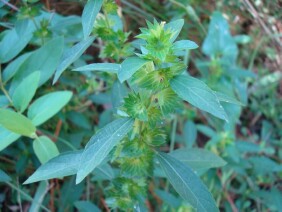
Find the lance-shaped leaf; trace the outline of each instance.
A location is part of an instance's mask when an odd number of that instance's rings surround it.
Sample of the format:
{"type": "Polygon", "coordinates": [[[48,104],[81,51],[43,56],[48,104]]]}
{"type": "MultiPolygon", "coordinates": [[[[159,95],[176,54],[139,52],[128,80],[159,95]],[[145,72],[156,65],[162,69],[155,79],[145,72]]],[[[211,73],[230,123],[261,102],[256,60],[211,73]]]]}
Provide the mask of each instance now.
{"type": "Polygon", "coordinates": [[[82,15],[82,23],[84,38],[86,39],[91,33],[93,29],[95,20],[97,15],[100,10],[103,3],[103,0],[88,0],[88,1],[84,8],[82,15]]]}
{"type": "Polygon", "coordinates": [[[130,57],[126,59],[121,63],[121,67],[118,73],[118,77],[121,83],[128,79],[138,70],[149,61],[141,58],[135,57],[130,57]]]}
{"type": "Polygon", "coordinates": [[[217,97],[214,92],[207,85],[201,81],[195,78],[188,76],[180,75],[170,80],[170,84],[175,93],[184,100],[188,102],[194,106],[215,116],[219,118],[228,121],[227,116],[217,97]]]}
{"type": "Polygon", "coordinates": [[[84,52],[93,42],[95,38],[93,37],[89,37],[84,40],[78,43],[71,48],[67,50],[64,54],[60,63],[56,70],[55,75],[53,82],[53,84],[57,82],[57,81],[61,75],[67,68],[69,66],[79,58],[84,52]]]}
{"type": "Polygon", "coordinates": [[[9,145],[15,141],[20,137],[20,135],[12,132],[0,126],[0,151],[1,151],[7,147],[9,145]]]}
{"type": "Polygon", "coordinates": [[[220,92],[216,92],[215,90],[215,93],[217,97],[220,102],[226,102],[231,104],[235,104],[243,106],[245,105],[239,101],[235,98],[233,97],[220,92]]]}
{"type": "Polygon", "coordinates": [[[0,125],[1,125],[5,128],[14,133],[30,137],[32,137],[35,135],[36,129],[35,127],[29,119],[22,115],[13,111],[5,109],[0,109],[0,125]]]}
{"type": "Polygon", "coordinates": [[[113,73],[118,73],[119,70],[121,66],[120,64],[110,63],[94,63],[92,64],[86,65],[75,69],[72,71],[99,71],[113,73]]]}
{"type": "Polygon", "coordinates": [[[0,169],[0,182],[8,182],[12,180],[4,171],[0,169]]]}
{"type": "Polygon", "coordinates": [[[32,27],[27,27],[24,31],[24,32],[20,37],[17,33],[15,27],[14,29],[5,31],[6,32],[0,43],[0,50],[1,48],[0,55],[0,59],[1,63],[5,63],[9,61],[19,54],[26,46],[31,39],[33,34],[32,31],[33,31],[32,27]]]}
{"type": "Polygon", "coordinates": [[[182,148],[171,152],[170,155],[187,165],[193,169],[193,170],[198,171],[211,168],[220,167],[226,165],[226,162],[221,158],[208,150],[195,148],[190,149],[182,148]]]}
{"type": "Polygon", "coordinates": [[[205,212],[212,212],[219,211],[213,198],[211,194],[206,187],[201,181],[197,175],[187,166],[181,162],[169,155],[164,153],[157,153],[157,158],[167,177],[170,182],[181,197],[188,202],[194,207],[196,211],[200,212],[204,211],[205,212]]]}
{"type": "Polygon", "coordinates": [[[76,174],[78,168],[81,155],[83,151],[81,149],[80,151],[76,151],[66,152],[61,154],[54,158],[50,160],[46,163],[40,166],[23,184],[27,184],[39,181],[51,179],[56,178],[62,178],[62,177],[76,174]]]}
{"type": "Polygon", "coordinates": [[[53,74],[56,69],[62,55],[63,51],[64,44],[64,40],[63,37],[57,37],[49,41],[44,45],[38,49],[32,52],[30,56],[22,63],[13,78],[11,86],[9,90],[10,94],[12,95],[14,90],[20,83],[25,77],[36,71],[40,71],[40,77],[39,86],[43,85],[53,74]]]}
{"type": "Polygon", "coordinates": [[[15,90],[13,96],[12,95],[13,104],[17,109],[18,111],[22,112],[25,110],[35,94],[36,90],[37,89],[40,77],[40,72],[36,71],[26,77],[18,86],[15,90]]]}
{"type": "Polygon", "coordinates": [[[184,24],[184,20],[183,19],[180,19],[173,21],[166,24],[165,23],[165,27],[164,25],[165,30],[169,30],[174,33],[174,34],[170,40],[172,42],[177,38],[184,24]]]}
{"type": "Polygon", "coordinates": [[[76,183],[78,184],[104,160],[109,153],[118,142],[121,141],[132,128],[134,120],[130,118],[124,118],[122,119],[118,119],[110,123],[100,130],[97,134],[92,137],[86,146],[84,151],[80,160],[80,164],[79,169],[77,174],[76,183]]]}
{"type": "Polygon", "coordinates": [[[195,42],[188,40],[179,40],[181,41],[177,41],[173,44],[173,48],[174,50],[189,49],[194,49],[198,48],[198,46],[195,42]]]}
{"type": "Polygon", "coordinates": [[[58,92],[53,92],[45,95],[39,98],[33,102],[29,108],[28,112],[28,116],[32,121],[32,123],[36,126],[37,126],[43,123],[49,119],[61,110],[70,100],[72,96],[72,92],[68,91],[56,91],[58,92]]]}

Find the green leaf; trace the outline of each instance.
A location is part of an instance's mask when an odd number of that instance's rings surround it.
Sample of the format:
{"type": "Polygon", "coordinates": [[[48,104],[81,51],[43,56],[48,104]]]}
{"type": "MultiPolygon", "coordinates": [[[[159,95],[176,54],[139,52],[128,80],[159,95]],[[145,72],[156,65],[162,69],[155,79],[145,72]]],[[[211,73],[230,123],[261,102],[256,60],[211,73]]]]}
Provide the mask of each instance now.
{"type": "Polygon", "coordinates": [[[33,124],[36,126],[40,125],[45,122],[52,117],[62,109],[70,100],[72,96],[72,92],[68,91],[56,91],[58,92],[53,92],[43,96],[34,101],[31,105],[28,110],[28,115],[29,119],[31,119],[33,124]]]}
{"type": "Polygon", "coordinates": [[[18,111],[22,113],[25,110],[35,94],[36,90],[37,89],[40,77],[40,72],[33,72],[33,73],[26,77],[18,86],[15,90],[12,97],[13,104],[18,111]]]}
{"type": "Polygon", "coordinates": [[[118,77],[121,83],[128,79],[137,71],[149,61],[141,58],[135,57],[130,57],[126,59],[121,63],[121,67],[118,73],[118,77]]]}
{"type": "Polygon", "coordinates": [[[170,81],[172,89],[174,90],[177,95],[194,106],[215,116],[219,118],[228,121],[227,116],[222,106],[221,106],[217,97],[214,93],[206,84],[199,80],[195,78],[189,76],[179,75],[170,81]]]}
{"type": "Polygon", "coordinates": [[[71,48],[67,50],[64,54],[60,63],[56,70],[55,75],[53,82],[53,84],[57,82],[57,81],[61,75],[67,68],[69,66],[79,58],[84,52],[93,42],[95,38],[93,37],[89,37],[84,40],[78,43],[71,48]]]}
{"type": "Polygon", "coordinates": [[[3,81],[4,83],[11,79],[17,72],[22,64],[28,59],[31,54],[32,53],[26,53],[16,58],[15,60],[11,61],[3,71],[3,81]]]}
{"type": "Polygon", "coordinates": [[[49,139],[48,137],[44,136],[40,136],[33,141],[33,148],[36,155],[41,163],[43,164],[50,160],[58,155],[59,155],[59,151],[57,147],[54,142],[49,139]]]}
{"type": "Polygon", "coordinates": [[[5,128],[15,133],[26,136],[31,137],[32,137],[35,135],[36,131],[36,129],[32,122],[29,119],[22,115],[13,111],[5,109],[0,109],[0,125],[1,125],[5,128]]]}
{"type": "Polygon", "coordinates": [[[112,122],[101,129],[97,134],[92,137],[86,146],[80,160],[80,164],[79,169],[77,174],[76,183],[79,183],[102,162],[117,143],[122,140],[131,129],[132,129],[134,120],[130,118],[121,118],[123,119],[118,119],[112,122]]]}
{"type": "Polygon", "coordinates": [[[196,140],[197,136],[197,129],[195,123],[191,121],[187,121],[184,126],[183,133],[185,141],[186,146],[190,148],[192,148],[192,147],[196,140]]]}
{"type": "Polygon", "coordinates": [[[72,71],[99,71],[113,73],[118,73],[119,70],[121,66],[120,64],[110,63],[94,63],[92,64],[86,65],[75,69],[72,71]]]}
{"type": "Polygon", "coordinates": [[[215,57],[219,55],[222,55],[222,60],[227,62],[228,61],[229,61],[235,64],[238,53],[238,48],[235,41],[230,33],[228,23],[220,12],[214,12],[212,16],[211,21],[209,25],[209,28],[208,33],[205,39],[202,47],[202,51],[207,55],[211,57],[215,57]]]}
{"type": "Polygon", "coordinates": [[[215,90],[215,93],[217,97],[220,102],[227,102],[227,103],[239,105],[243,106],[245,105],[233,97],[220,92],[216,92],[215,90]]]}
{"type": "Polygon", "coordinates": [[[183,19],[180,19],[173,21],[166,24],[165,24],[164,28],[166,29],[164,30],[168,30],[168,29],[172,31],[174,34],[171,39],[170,41],[173,42],[178,36],[184,24],[184,20],[183,19]]]}
{"type": "Polygon", "coordinates": [[[180,196],[194,207],[196,211],[201,212],[203,211],[208,212],[212,212],[219,211],[213,198],[211,194],[195,173],[187,166],[181,162],[170,156],[164,153],[158,153],[157,158],[166,175],[167,175],[168,179],[180,196]]]}
{"type": "Polygon", "coordinates": [[[88,201],[78,201],[74,203],[75,207],[77,208],[79,212],[99,212],[101,211],[97,206],[92,203],[88,201]]]}
{"type": "Polygon", "coordinates": [[[0,169],[0,182],[7,182],[11,181],[11,179],[4,171],[0,169]]]}
{"type": "Polygon", "coordinates": [[[219,167],[226,165],[226,162],[221,158],[208,150],[195,148],[190,149],[186,148],[182,148],[171,152],[170,155],[192,168],[193,170],[198,171],[206,169],[214,168],[219,167]]]}
{"type": "Polygon", "coordinates": [[[48,182],[46,181],[42,181],[37,188],[35,195],[32,201],[32,203],[29,209],[30,212],[40,211],[40,206],[42,203],[44,199],[44,197],[48,192],[48,182]]]}
{"type": "Polygon", "coordinates": [[[172,194],[166,191],[158,189],[154,190],[154,191],[157,195],[157,196],[161,198],[164,203],[169,205],[174,208],[177,208],[181,206],[182,202],[182,201],[178,196],[178,198],[176,197],[172,194]]]}
{"type": "Polygon", "coordinates": [[[12,132],[0,126],[0,151],[2,151],[4,149],[19,138],[20,136],[21,135],[12,132]]]}
{"type": "Polygon", "coordinates": [[[62,55],[63,49],[64,41],[62,37],[56,37],[50,41],[40,48],[33,52],[32,53],[23,63],[19,68],[13,79],[12,84],[10,90],[11,94],[12,94],[14,90],[25,77],[32,73],[36,71],[40,71],[40,79],[39,86],[40,86],[46,82],[53,74],[57,66],[62,55]]]}
{"type": "Polygon", "coordinates": [[[95,20],[97,15],[101,8],[103,3],[103,0],[88,0],[88,1],[84,8],[82,15],[82,22],[84,38],[86,39],[91,33],[93,29],[95,20]]]}
{"type": "Polygon", "coordinates": [[[198,46],[195,42],[188,40],[179,40],[181,41],[177,41],[173,44],[173,48],[174,50],[189,49],[187,50],[191,49],[195,49],[199,47],[198,46]]]}
{"type": "Polygon", "coordinates": [[[24,183],[25,184],[33,183],[39,181],[51,179],[56,178],[62,178],[62,177],[76,174],[79,166],[80,159],[82,152],[82,150],[79,151],[65,152],[53,158],[46,163],[40,166],[24,183]]]}
{"type": "Polygon", "coordinates": [[[0,45],[0,50],[1,48],[0,55],[0,59],[1,63],[5,63],[9,61],[19,54],[25,47],[31,39],[33,34],[31,29],[27,28],[21,36],[18,36],[18,35],[15,28],[11,30],[8,30],[1,42],[0,45]]]}

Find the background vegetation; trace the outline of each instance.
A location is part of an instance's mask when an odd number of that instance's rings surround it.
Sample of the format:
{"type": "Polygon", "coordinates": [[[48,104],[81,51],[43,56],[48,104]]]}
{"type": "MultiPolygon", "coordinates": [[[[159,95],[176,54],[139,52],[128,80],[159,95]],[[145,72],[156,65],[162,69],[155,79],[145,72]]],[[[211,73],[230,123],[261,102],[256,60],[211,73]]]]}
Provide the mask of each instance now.
{"type": "MultiPolygon", "coordinates": [[[[28,0],[24,1],[0,0],[0,66],[0,124],[0,211],[75,211],[108,211],[114,203],[106,196],[112,192],[110,186],[117,173],[117,166],[111,166],[107,163],[100,166],[80,184],[76,185],[74,176],[25,185],[23,183],[40,165],[61,152],[82,149],[93,134],[116,118],[119,112],[121,99],[127,95],[127,86],[118,82],[115,74],[106,72],[70,71],[91,63],[120,63],[126,58],[133,55],[134,50],[139,44],[134,37],[140,33],[139,27],[147,27],[146,20],[169,21],[184,19],[184,25],[177,40],[186,39],[195,41],[200,48],[178,52],[188,67],[187,73],[202,80],[212,89],[230,97],[222,96],[222,104],[228,116],[229,122],[223,121],[197,109],[188,103],[184,103],[162,123],[165,129],[163,133],[167,142],[160,147],[160,151],[169,152],[177,158],[187,160],[189,165],[201,178],[212,194],[220,211],[282,211],[282,205],[282,37],[282,3],[278,0],[221,0],[217,1],[177,0],[116,0],[114,4],[106,0],[97,18],[92,32],[96,39],[89,38],[80,43],[85,31],[81,24],[81,15],[86,1],[28,0]],[[37,128],[36,132],[39,137],[17,131],[22,137],[3,128],[4,108],[12,107],[18,112],[26,115],[37,128]],[[227,165],[223,166],[222,161],[213,162],[208,153],[198,152],[195,148],[207,149],[225,160],[227,165]],[[48,150],[44,152],[40,146],[42,141],[48,150]],[[68,51],[73,57],[73,61],[69,63],[68,51]],[[201,164],[190,159],[201,158],[201,164]],[[76,44],[76,48],[70,48],[76,44]]],[[[160,170],[156,169],[154,173],[147,182],[148,190],[144,208],[131,210],[166,211],[193,211],[191,205],[184,201],[167,182],[160,170]]],[[[21,125],[31,130],[29,124],[22,120],[21,125]]],[[[11,124],[17,130],[18,120],[11,124]]]]}

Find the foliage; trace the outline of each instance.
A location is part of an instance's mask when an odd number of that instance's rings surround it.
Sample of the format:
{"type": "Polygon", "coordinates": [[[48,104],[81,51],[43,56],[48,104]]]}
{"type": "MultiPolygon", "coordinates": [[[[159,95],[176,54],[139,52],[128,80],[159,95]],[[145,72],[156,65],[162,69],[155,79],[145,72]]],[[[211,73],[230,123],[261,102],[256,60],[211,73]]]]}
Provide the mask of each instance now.
{"type": "MultiPolygon", "coordinates": [[[[265,70],[255,74],[252,69],[257,51],[256,46],[247,69],[244,56],[254,41],[250,35],[232,35],[235,30],[226,19],[227,13],[207,11],[211,20],[200,19],[200,6],[206,7],[205,3],[194,1],[165,1],[161,4],[151,1],[121,1],[103,0],[89,0],[84,2],[82,16],[74,15],[64,16],[50,10],[49,0],[44,6],[40,1],[24,1],[15,6],[8,1],[0,1],[1,30],[0,39],[0,182],[0,207],[11,209],[11,205],[22,211],[24,205],[31,211],[96,211],[107,210],[130,211],[249,211],[279,210],[281,205],[279,200],[282,195],[279,185],[282,171],[281,159],[281,94],[277,91],[282,77],[279,71],[270,74],[265,70]],[[186,39],[195,38],[196,42],[186,39]]],[[[228,2],[219,1],[228,8],[228,2]]]]}

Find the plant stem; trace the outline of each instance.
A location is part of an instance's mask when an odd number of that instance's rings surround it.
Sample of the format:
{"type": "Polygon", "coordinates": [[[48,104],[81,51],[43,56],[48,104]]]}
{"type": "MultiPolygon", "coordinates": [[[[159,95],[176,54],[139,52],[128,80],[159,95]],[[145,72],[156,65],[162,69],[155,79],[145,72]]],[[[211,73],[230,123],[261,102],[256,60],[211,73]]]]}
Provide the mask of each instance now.
{"type": "MultiPolygon", "coordinates": [[[[34,201],[34,199],[22,190],[13,184],[9,182],[7,182],[5,183],[9,185],[9,186],[17,191],[28,200],[33,201],[34,201]]],[[[40,207],[44,210],[48,212],[50,212],[50,210],[46,208],[46,207],[39,203],[38,203],[40,207]]]]}
{"type": "Polygon", "coordinates": [[[4,84],[2,80],[2,76],[1,65],[0,63],[0,88],[12,106],[13,104],[13,102],[10,96],[4,86],[4,84]]]}
{"type": "Polygon", "coordinates": [[[172,4],[176,4],[175,5],[180,7],[184,9],[189,17],[193,19],[199,26],[204,33],[204,34],[208,34],[207,33],[204,27],[201,23],[199,18],[192,7],[188,5],[188,6],[183,5],[183,4],[178,2],[174,0],[169,0],[172,4]],[[190,7],[190,12],[189,10],[190,7]],[[190,13],[192,12],[193,14],[190,13]]]}
{"type": "Polygon", "coordinates": [[[19,11],[19,9],[15,6],[8,2],[4,0],[0,0],[0,1],[12,9],[16,11],[19,11]]]}

